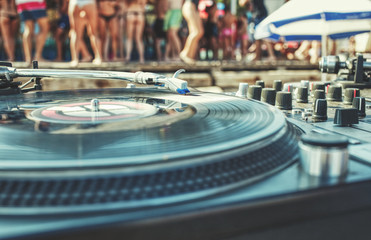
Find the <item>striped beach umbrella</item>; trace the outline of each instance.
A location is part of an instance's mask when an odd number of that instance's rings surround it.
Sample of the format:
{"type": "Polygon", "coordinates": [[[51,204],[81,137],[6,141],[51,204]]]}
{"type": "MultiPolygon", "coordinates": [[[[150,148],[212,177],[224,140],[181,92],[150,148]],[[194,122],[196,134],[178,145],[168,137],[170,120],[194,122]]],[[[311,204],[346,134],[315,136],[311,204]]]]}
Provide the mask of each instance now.
{"type": "Polygon", "coordinates": [[[255,39],[260,39],[267,38],[275,40],[281,39],[287,41],[314,40],[324,40],[328,37],[332,39],[339,39],[370,31],[371,29],[371,0],[291,0],[278,9],[261,22],[256,28],[255,35],[255,39]]]}

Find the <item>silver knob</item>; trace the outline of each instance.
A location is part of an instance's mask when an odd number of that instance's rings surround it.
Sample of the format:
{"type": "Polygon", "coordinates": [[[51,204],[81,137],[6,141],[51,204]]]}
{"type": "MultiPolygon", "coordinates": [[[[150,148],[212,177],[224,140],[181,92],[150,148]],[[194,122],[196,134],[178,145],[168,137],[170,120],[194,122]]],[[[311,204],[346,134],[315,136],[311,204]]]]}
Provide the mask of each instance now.
{"type": "Polygon", "coordinates": [[[136,85],[134,84],[128,83],[130,84],[127,84],[126,88],[136,88],[136,85]]]}
{"type": "Polygon", "coordinates": [[[300,153],[300,161],[302,169],[310,175],[320,177],[338,177],[342,176],[346,174],[348,169],[348,161],[349,157],[348,148],[348,139],[345,137],[337,135],[325,134],[311,134],[309,135],[304,135],[299,143],[300,153]]]}
{"type": "Polygon", "coordinates": [[[99,107],[100,103],[98,99],[92,99],[91,102],[91,109],[93,112],[97,112],[99,111],[99,107]]]}
{"type": "Polygon", "coordinates": [[[249,89],[249,84],[247,83],[239,83],[239,88],[236,94],[237,98],[238,97],[246,98],[247,97],[248,87],[249,89]]]}

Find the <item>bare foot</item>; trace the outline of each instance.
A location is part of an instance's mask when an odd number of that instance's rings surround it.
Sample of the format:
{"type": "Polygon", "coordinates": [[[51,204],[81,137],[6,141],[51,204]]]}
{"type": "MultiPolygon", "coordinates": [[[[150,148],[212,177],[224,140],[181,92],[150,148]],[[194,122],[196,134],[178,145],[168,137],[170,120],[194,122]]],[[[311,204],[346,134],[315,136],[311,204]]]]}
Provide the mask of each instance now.
{"type": "Polygon", "coordinates": [[[267,59],[268,62],[276,62],[277,60],[278,59],[274,56],[269,56],[267,59]]]}
{"type": "Polygon", "coordinates": [[[179,56],[181,60],[187,64],[194,65],[196,62],[194,59],[190,58],[187,56],[186,55],[184,52],[181,52],[179,56]]]}
{"type": "Polygon", "coordinates": [[[92,61],[92,57],[90,56],[86,56],[88,57],[83,57],[81,60],[81,62],[91,62],[92,61]]]}
{"type": "Polygon", "coordinates": [[[40,58],[35,57],[34,60],[40,62],[49,62],[49,60],[43,59],[45,58],[39,57],[40,58]]]}
{"type": "Polygon", "coordinates": [[[101,65],[102,63],[102,59],[100,58],[96,58],[91,62],[95,65],[101,65]]]}
{"type": "Polygon", "coordinates": [[[78,65],[78,61],[77,60],[73,60],[70,62],[70,66],[73,67],[77,67],[78,65]]]}

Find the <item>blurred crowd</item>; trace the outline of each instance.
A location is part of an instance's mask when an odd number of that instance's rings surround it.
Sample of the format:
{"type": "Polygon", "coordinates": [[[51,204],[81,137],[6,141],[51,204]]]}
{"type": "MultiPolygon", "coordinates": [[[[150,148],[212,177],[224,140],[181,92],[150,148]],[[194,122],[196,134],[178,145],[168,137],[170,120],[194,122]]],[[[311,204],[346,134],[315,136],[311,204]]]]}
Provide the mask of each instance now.
{"type": "Polygon", "coordinates": [[[296,59],[317,62],[320,51],[320,45],[317,41],[289,42],[273,42],[254,39],[254,27],[268,15],[266,7],[263,0],[238,0],[237,14],[232,13],[230,7],[230,1],[216,0],[95,0],[0,0],[1,6],[0,14],[1,44],[0,58],[12,61],[25,61],[29,63],[33,60],[46,61],[70,61],[72,66],[77,66],[80,61],[90,61],[98,65],[105,61],[138,61],[142,63],[147,60],[170,61],[182,61],[192,65],[197,60],[233,60],[250,61],[264,59],[271,61],[278,59],[296,59]]]}

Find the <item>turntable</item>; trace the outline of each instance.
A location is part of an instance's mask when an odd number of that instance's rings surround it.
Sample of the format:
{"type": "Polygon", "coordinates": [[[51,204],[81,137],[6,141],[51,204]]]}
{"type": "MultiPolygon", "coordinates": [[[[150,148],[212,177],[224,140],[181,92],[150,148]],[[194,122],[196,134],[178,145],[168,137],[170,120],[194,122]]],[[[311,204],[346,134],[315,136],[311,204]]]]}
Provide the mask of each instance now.
{"type": "Polygon", "coordinates": [[[331,84],[313,84],[312,91],[308,91],[309,82],[286,84],[281,92],[282,82],[275,81],[273,88],[264,88],[262,81],[253,86],[241,85],[237,94],[218,94],[189,90],[186,82],[177,78],[181,71],[170,78],[161,75],[140,72],[132,73],[97,71],[54,70],[37,69],[37,63],[33,69],[16,69],[8,65],[0,68],[0,190],[0,239],[207,239],[293,239],[332,238],[346,239],[355,234],[364,237],[368,234],[368,222],[371,218],[371,161],[369,156],[371,143],[370,106],[367,90],[344,90],[344,100],[340,92],[340,103],[330,100],[331,93],[327,92],[328,100],[324,99],[321,91],[331,84]],[[129,84],[128,88],[42,92],[41,77],[76,78],[107,78],[154,86],[138,88],[129,84]],[[21,77],[31,77],[30,81],[23,85],[13,80],[21,77]],[[357,108],[347,106],[349,101],[357,108]]]}

